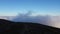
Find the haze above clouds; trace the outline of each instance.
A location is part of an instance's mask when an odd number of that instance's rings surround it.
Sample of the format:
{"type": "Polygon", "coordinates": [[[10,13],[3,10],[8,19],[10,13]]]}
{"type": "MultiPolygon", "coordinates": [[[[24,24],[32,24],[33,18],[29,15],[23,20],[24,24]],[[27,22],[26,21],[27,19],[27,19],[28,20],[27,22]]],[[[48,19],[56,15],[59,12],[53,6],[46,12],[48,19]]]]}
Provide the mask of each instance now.
{"type": "Polygon", "coordinates": [[[36,14],[38,15],[31,13],[33,12],[27,12],[29,13],[26,13],[22,14],[24,13],[19,13],[15,16],[0,16],[1,19],[5,19],[10,20],[16,22],[30,22],[42,24],[51,26],[55,27],[60,28],[60,16],[56,16],[46,15],[36,14]]]}

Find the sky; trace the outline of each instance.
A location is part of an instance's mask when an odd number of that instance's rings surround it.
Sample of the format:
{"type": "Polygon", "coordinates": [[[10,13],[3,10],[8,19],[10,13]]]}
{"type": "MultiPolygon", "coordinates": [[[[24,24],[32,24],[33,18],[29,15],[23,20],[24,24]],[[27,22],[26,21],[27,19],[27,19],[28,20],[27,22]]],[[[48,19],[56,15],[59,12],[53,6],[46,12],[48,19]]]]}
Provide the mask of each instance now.
{"type": "Polygon", "coordinates": [[[60,0],[0,0],[0,16],[14,16],[18,14],[19,13],[25,13],[29,11],[32,11],[30,12],[34,13],[34,15],[38,14],[43,15],[60,15],[60,0]]]}
{"type": "MultiPolygon", "coordinates": [[[[29,22],[34,22],[43,24],[53,26],[60,28],[60,0],[0,0],[0,16],[14,16],[16,17],[12,18],[12,21],[16,21],[29,22]],[[32,13],[33,15],[33,16],[30,16],[32,13]],[[38,16],[34,16],[35,15],[36,15],[38,16]],[[30,13],[30,11],[31,11],[31,12],[30,13]],[[43,16],[44,15],[46,16],[43,16]],[[51,16],[50,17],[50,15],[51,15],[51,16]]],[[[11,18],[10,17],[10,19],[11,19],[11,18]]]]}

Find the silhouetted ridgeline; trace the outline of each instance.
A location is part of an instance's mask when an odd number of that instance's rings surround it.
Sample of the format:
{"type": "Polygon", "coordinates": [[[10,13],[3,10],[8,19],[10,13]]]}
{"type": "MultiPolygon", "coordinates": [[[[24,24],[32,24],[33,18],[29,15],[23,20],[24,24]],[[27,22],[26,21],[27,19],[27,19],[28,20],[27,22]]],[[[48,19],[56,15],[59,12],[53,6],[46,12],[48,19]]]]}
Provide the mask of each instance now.
{"type": "Polygon", "coordinates": [[[36,23],[32,23],[24,22],[13,22],[8,20],[0,19],[0,34],[60,34],[60,29],[53,27],[51,27],[49,26],[36,23]]]}

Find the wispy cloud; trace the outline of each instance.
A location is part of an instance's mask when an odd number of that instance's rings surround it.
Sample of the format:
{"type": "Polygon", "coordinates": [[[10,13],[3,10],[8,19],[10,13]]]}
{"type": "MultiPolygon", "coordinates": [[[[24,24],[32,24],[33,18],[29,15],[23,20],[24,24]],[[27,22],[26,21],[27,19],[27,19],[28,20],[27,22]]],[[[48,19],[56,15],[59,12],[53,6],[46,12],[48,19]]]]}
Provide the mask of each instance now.
{"type": "Polygon", "coordinates": [[[46,25],[52,26],[60,28],[60,16],[53,16],[47,15],[43,16],[41,15],[31,16],[32,14],[33,13],[29,12],[25,14],[20,14],[16,15],[16,17],[12,19],[12,21],[21,22],[29,22],[38,23],[46,25]]]}

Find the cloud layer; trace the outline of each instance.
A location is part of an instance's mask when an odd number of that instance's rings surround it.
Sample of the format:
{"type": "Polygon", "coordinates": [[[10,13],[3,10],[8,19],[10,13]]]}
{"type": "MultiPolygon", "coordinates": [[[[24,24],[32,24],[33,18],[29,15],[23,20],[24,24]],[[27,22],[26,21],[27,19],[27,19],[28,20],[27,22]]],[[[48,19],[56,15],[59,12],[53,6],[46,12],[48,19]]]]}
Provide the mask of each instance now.
{"type": "Polygon", "coordinates": [[[46,15],[44,16],[40,15],[32,16],[32,13],[29,12],[25,14],[20,14],[16,15],[16,17],[12,19],[12,21],[21,22],[29,22],[38,23],[51,26],[60,28],[60,16],[52,16],[46,15]]]}

